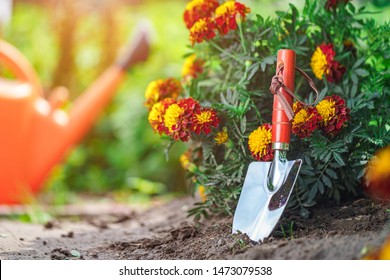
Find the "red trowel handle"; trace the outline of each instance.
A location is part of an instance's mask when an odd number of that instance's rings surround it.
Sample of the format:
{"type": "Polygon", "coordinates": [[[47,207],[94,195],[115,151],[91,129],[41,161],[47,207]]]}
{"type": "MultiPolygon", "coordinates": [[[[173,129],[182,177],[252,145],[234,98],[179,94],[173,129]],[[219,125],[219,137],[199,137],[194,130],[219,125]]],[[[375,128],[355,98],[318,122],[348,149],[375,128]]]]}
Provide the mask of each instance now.
{"type": "MultiPolygon", "coordinates": [[[[272,120],[272,137],[273,149],[280,150],[288,150],[289,145],[290,141],[291,131],[291,123],[285,113],[283,109],[282,105],[279,101],[277,95],[274,95],[273,109],[272,120]]],[[[283,81],[286,86],[294,93],[295,66],[295,53],[293,50],[283,49],[278,51],[277,62],[277,73],[283,77],[283,81]],[[282,65],[283,69],[279,72],[279,70],[282,65]]],[[[292,108],[293,101],[293,97],[288,94],[282,87],[281,89],[282,93],[285,98],[292,108]]]]}

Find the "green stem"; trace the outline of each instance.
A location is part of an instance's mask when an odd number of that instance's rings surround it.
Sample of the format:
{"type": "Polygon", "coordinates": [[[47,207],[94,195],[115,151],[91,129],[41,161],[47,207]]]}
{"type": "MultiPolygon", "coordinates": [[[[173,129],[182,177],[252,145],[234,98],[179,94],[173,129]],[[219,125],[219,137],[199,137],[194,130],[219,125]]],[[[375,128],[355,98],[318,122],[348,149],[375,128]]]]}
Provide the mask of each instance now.
{"type": "Polygon", "coordinates": [[[245,42],[242,29],[242,21],[239,25],[238,23],[239,32],[241,41],[241,45],[242,45],[245,56],[247,54],[247,50],[245,44],[245,42]]]}
{"type": "Polygon", "coordinates": [[[222,53],[223,53],[240,63],[244,63],[243,61],[236,56],[227,51],[223,49],[212,41],[209,41],[210,45],[211,45],[222,53]]]}

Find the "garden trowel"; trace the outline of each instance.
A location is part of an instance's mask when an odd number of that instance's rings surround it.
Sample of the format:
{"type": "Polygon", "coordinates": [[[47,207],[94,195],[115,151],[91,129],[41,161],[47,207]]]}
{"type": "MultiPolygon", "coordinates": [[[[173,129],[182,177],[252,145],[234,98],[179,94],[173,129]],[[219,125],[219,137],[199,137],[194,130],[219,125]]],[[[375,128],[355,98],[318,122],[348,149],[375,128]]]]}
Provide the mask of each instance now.
{"type": "Polygon", "coordinates": [[[292,107],[293,99],[290,93],[294,91],[295,65],[295,51],[282,49],[278,52],[276,76],[283,86],[277,88],[274,98],[272,120],[272,148],[274,151],[274,158],[272,162],[253,162],[249,166],[233,220],[233,233],[241,232],[247,234],[252,241],[262,241],[270,235],[281,216],[286,206],[288,200],[291,194],[301,166],[302,160],[297,160],[287,161],[286,154],[289,148],[291,129],[291,117],[286,115],[286,106],[292,107]]]}

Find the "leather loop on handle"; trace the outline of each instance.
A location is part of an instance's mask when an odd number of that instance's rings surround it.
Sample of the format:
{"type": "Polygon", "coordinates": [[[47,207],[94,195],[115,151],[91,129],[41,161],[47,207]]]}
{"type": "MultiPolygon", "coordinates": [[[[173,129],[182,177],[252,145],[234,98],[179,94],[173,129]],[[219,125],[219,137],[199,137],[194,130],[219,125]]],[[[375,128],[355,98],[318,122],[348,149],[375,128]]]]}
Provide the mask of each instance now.
{"type": "MultiPolygon", "coordinates": [[[[284,109],[286,107],[292,108],[293,101],[293,97],[288,93],[284,87],[279,87],[274,95],[273,109],[272,120],[273,127],[272,128],[272,142],[273,144],[277,143],[279,147],[287,147],[290,142],[291,132],[291,121],[292,116],[290,112],[286,113],[284,109]],[[287,145],[280,145],[285,144],[287,145]]],[[[283,83],[289,90],[289,91],[294,92],[295,66],[295,59],[296,55],[294,51],[286,49],[278,50],[277,63],[277,68],[276,75],[279,75],[279,71],[280,72],[283,83]],[[280,71],[282,66],[284,71],[280,71]]]]}

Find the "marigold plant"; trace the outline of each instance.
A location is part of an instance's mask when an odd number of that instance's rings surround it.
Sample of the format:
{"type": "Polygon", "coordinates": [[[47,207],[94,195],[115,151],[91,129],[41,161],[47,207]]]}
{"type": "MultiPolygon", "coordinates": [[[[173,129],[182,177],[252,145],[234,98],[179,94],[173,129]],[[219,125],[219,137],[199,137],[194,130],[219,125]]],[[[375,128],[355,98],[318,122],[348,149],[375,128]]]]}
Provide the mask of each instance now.
{"type": "Polygon", "coordinates": [[[368,161],[378,149],[390,143],[389,103],[388,66],[389,24],[377,25],[372,19],[362,19],[365,8],[356,9],[350,1],[306,1],[301,11],[291,4],[286,11],[277,12],[275,17],[266,19],[250,12],[250,8],[237,1],[193,1],[189,2],[183,13],[184,22],[183,27],[188,27],[190,47],[183,76],[190,75],[189,79],[182,78],[183,91],[179,94],[162,94],[148,88],[147,101],[151,126],[158,133],[167,135],[171,144],[181,140],[188,144],[189,150],[181,161],[188,173],[189,183],[193,190],[205,188],[207,195],[189,212],[197,217],[212,212],[232,214],[238,200],[249,163],[256,160],[268,161],[273,159],[271,144],[272,127],[271,122],[273,96],[269,91],[271,80],[275,74],[276,56],[279,49],[293,49],[296,53],[296,64],[312,78],[320,93],[317,103],[312,106],[301,105],[312,103],[315,97],[310,86],[300,75],[296,75],[295,92],[301,102],[294,105],[294,117],[292,121],[292,137],[287,158],[302,158],[303,164],[289,203],[289,207],[300,207],[302,215],[307,215],[309,207],[328,199],[339,201],[352,195],[363,195],[362,178],[368,161]],[[196,58],[202,61],[202,67],[191,68],[196,58]],[[161,101],[168,97],[173,100],[161,101]],[[196,68],[202,70],[192,72],[196,68]]]}

